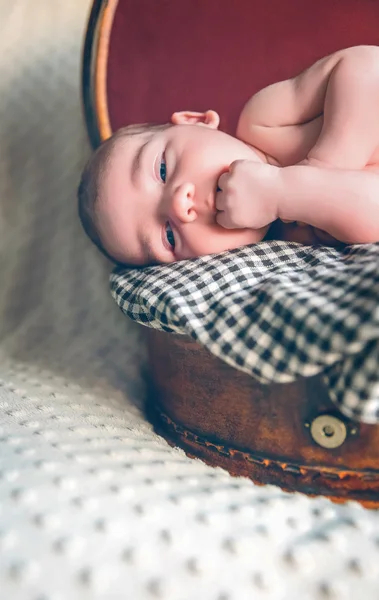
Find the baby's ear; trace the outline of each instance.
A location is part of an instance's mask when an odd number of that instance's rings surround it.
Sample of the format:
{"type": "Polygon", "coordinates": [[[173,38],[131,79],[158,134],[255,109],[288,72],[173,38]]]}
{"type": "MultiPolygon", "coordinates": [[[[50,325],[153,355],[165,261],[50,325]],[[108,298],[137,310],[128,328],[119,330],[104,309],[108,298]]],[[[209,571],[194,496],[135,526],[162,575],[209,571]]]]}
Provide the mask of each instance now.
{"type": "Polygon", "coordinates": [[[178,125],[188,124],[193,125],[204,125],[213,129],[218,129],[219,124],[220,120],[218,113],[212,110],[209,110],[205,112],[183,111],[173,113],[171,120],[172,123],[178,125]]]}

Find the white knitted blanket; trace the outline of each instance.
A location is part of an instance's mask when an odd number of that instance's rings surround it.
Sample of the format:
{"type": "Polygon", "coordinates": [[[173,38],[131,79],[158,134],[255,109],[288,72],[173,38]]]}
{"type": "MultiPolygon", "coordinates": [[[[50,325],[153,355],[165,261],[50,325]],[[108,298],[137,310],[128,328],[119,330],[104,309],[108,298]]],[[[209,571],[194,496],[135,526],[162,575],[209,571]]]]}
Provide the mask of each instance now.
{"type": "Polygon", "coordinates": [[[354,504],[337,506],[325,499],[286,494],[273,487],[256,487],[248,480],[234,479],[220,469],[212,469],[170,447],[152,431],[141,410],[144,393],[145,354],[138,327],[123,317],[108,293],[108,268],[83,237],[76,216],[75,188],[89,149],[82,117],[79,87],[81,50],[90,0],[0,0],[0,243],[1,249],[0,326],[0,600],[246,600],[313,600],[378,599],[379,576],[379,515],[354,504]]]}

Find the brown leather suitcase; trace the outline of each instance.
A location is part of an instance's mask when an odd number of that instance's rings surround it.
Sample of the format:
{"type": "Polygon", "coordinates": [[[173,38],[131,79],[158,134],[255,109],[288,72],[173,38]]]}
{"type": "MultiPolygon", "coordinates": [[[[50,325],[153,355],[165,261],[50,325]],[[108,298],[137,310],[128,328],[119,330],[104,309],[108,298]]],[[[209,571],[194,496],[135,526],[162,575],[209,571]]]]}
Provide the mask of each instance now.
{"type": "MultiPolygon", "coordinates": [[[[174,110],[215,108],[219,111],[224,129],[233,134],[239,112],[248,97],[265,85],[294,75],[320,57],[346,46],[378,43],[379,4],[368,0],[347,0],[343,2],[296,0],[286,3],[281,0],[146,0],[95,0],[90,14],[83,56],[83,100],[88,131],[93,145],[97,145],[119,127],[134,122],[167,121],[174,110]]],[[[151,371],[148,412],[158,431],[172,443],[182,447],[190,455],[226,469],[232,474],[247,476],[259,483],[276,484],[289,491],[295,490],[314,495],[324,494],[337,501],[357,500],[370,507],[379,507],[379,427],[349,421],[339,413],[329,399],[320,377],[299,380],[292,384],[262,385],[247,375],[232,368],[187,337],[146,329],[151,371]]]]}

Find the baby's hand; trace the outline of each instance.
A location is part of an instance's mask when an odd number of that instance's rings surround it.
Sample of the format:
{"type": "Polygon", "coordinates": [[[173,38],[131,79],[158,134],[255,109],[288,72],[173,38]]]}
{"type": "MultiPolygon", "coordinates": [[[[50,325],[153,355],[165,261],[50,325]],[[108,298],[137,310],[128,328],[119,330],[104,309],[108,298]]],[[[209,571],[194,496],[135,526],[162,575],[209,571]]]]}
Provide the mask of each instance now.
{"type": "Polygon", "coordinates": [[[261,229],[269,225],[278,218],[278,210],[280,186],[279,179],[280,168],[248,160],[237,160],[230,165],[229,172],[222,174],[218,182],[220,190],[216,196],[216,207],[218,211],[216,218],[217,222],[222,226],[229,229],[242,228],[261,229]]]}

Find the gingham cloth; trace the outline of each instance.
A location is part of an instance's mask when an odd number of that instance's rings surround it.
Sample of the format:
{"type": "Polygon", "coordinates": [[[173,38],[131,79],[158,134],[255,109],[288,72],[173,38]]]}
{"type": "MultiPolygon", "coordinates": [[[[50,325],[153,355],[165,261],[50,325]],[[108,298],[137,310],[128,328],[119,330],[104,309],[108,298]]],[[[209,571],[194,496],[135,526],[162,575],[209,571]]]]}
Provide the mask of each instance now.
{"type": "Polygon", "coordinates": [[[346,416],[370,423],[379,422],[379,244],[358,245],[337,249],[325,247],[308,247],[295,243],[273,241],[174,264],[137,269],[117,268],[111,276],[112,295],[125,315],[144,325],[170,332],[189,335],[215,355],[234,367],[251,375],[263,383],[287,382],[321,373],[332,399],[346,416]]]}

